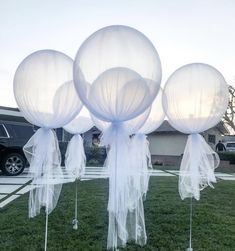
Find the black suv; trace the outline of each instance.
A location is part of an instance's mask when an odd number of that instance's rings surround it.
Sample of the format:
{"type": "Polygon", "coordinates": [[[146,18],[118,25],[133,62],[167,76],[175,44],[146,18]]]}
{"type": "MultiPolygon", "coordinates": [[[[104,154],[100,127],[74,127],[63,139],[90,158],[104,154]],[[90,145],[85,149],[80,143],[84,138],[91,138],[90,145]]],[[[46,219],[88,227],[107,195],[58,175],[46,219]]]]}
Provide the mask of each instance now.
{"type": "Polygon", "coordinates": [[[31,124],[27,123],[22,123],[2,122],[0,125],[0,168],[5,175],[13,176],[22,173],[27,163],[25,156],[23,152],[23,147],[34,133],[35,132],[34,128],[31,124]]]}

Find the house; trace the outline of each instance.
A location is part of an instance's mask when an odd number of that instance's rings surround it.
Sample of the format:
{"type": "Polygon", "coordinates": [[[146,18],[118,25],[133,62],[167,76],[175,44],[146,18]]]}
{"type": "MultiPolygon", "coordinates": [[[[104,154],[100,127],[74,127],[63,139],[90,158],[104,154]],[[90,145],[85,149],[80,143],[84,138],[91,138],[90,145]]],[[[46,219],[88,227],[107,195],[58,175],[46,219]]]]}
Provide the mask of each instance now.
{"type": "MultiPolygon", "coordinates": [[[[182,157],[187,140],[188,135],[180,132],[175,129],[171,126],[166,119],[162,124],[157,130],[152,133],[148,135],[148,137],[152,159],[152,163],[156,163],[166,165],[179,165],[182,157]]],[[[229,133],[222,121],[219,124],[212,128],[200,134],[205,138],[205,140],[215,151],[215,147],[219,140],[222,140],[223,135],[229,133]]]]}
{"type": "MultiPolygon", "coordinates": [[[[165,165],[179,165],[183,154],[188,135],[182,133],[178,131],[171,126],[166,119],[162,124],[157,130],[147,136],[150,144],[150,150],[152,158],[152,163],[157,163],[165,165]]],[[[219,140],[226,139],[222,136],[230,133],[222,122],[220,122],[219,124],[212,128],[202,133],[203,136],[210,146],[214,149],[219,140]]],[[[0,123],[4,123],[4,121],[10,121],[16,125],[19,124],[29,124],[25,119],[21,113],[18,108],[0,107],[0,123]]],[[[84,142],[85,147],[89,147],[93,145],[98,145],[99,142],[100,132],[96,127],[94,127],[87,132],[83,134],[84,142]]],[[[61,128],[55,130],[61,146],[62,152],[65,152],[67,144],[73,135],[70,134],[61,128]]],[[[39,127],[34,126],[36,132],[39,127]]]]}
{"type": "MultiPolygon", "coordinates": [[[[183,155],[185,146],[187,141],[188,135],[180,132],[171,126],[166,119],[159,128],[155,131],[148,135],[150,151],[152,158],[152,163],[167,165],[172,165],[174,166],[179,165],[183,155]]],[[[228,134],[229,132],[223,122],[221,122],[214,127],[200,134],[205,138],[205,140],[215,151],[215,147],[219,140],[223,140],[223,135],[228,134]]],[[[87,146],[97,145],[101,132],[94,126],[92,129],[87,132],[83,134],[84,141],[84,145],[87,146]]],[[[72,136],[65,132],[66,142],[72,136]]]]}

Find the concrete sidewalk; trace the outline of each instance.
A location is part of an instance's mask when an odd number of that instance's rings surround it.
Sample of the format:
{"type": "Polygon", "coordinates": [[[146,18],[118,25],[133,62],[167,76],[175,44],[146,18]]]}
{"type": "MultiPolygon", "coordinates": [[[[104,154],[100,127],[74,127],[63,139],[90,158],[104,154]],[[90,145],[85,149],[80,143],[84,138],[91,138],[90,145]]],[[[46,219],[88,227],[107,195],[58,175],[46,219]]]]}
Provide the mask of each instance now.
{"type": "MultiPolygon", "coordinates": [[[[0,175],[0,209],[2,208],[20,196],[30,191],[34,187],[30,184],[32,179],[28,176],[28,169],[27,168],[21,175],[12,177],[10,176],[6,176],[0,175]]],[[[108,178],[107,170],[101,167],[86,167],[85,174],[81,180],[83,181],[100,178],[108,178]]],[[[149,170],[150,176],[169,177],[176,177],[180,174],[178,170],[149,170]]],[[[218,179],[226,180],[235,181],[235,174],[229,174],[217,172],[215,174],[218,179]]],[[[64,171],[65,177],[67,175],[64,171]]]]}

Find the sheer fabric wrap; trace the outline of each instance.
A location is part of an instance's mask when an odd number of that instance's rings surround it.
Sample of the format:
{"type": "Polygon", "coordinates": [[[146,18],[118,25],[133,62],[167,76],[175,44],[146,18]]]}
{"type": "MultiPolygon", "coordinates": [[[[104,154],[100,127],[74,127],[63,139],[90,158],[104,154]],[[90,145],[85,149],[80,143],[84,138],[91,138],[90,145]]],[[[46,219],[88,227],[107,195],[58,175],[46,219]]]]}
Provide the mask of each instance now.
{"type": "Polygon", "coordinates": [[[81,136],[81,134],[86,132],[91,129],[94,125],[94,124],[90,116],[89,112],[84,106],[81,111],[77,116],[77,117],[70,122],[70,123],[63,127],[66,131],[74,135],[68,144],[65,157],[65,168],[68,174],[76,179],[81,178],[81,176],[85,173],[86,157],[84,149],[84,144],[83,139],[81,136]]]}
{"type": "Polygon", "coordinates": [[[61,157],[57,138],[53,130],[41,128],[34,134],[26,144],[23,149],[26,157],[30,165],[29,170],[29,174],[32,179],[33,177],[32,184],[35,188],[30,191],[29,202],[29,217],[33,217],[39,214],[42,207],[45,207],[46,213],[49,214],[56,207],[60,193],[62,185],[63,179],[63,173],[61,167],[61,157]]]}
{"type": "Polygon", "coordinates": [[[161,68],[161,64],[158,53],[149,39],[139,31],[127,26],[119,25],[112,25],[101,29],[90,35],[82,44],[77,53],[74,64],[74,78],[75,86],[80,97],[87,108],[98,118],[109,122],[116,121],[120,122],[134,118],[145,111],[153,101],[158,92],[160,86],[162,73],[161,68]],[[148,88],[143,88],[144,84],[148,88]]]}
{"type": "Polygon", "coordinates": [[[30,163],[30,170],[33,180],[34,190],[30,192],[29,207],[29,214],[31,218],[40,212],[41,207],[45,206],[47,215],[53,210],[57,202],[61,188],[60,184],[68,181],[63,175],[60,165],[61,158],[59,151],[58,142],[55,133],[51,128],[59,128],[70,122],[78,113],[82,109],[82,104],[76,93],[73,81],[73,60],[69,57],[61,52],[52,50],[41,50],[33,53],[28,56],[21,62],[16,71],[14,78],[14,90],[15,98],[20,110],[28,121],[33,124],[42,127],[32,137],[24,147],[24,151],[30,163]]]}
{"type": "Polygon", "coordinates": [[[199,133],[200,133],[218,124],[227,108],[228,102],[228,87],[224,78],[221,73],[211,66],[200,63],[194,63],[182,67],[175,71],[169,78],[164,88],[163,103],[164,109],[171,125],[183,133],[190,134],[188,138],[180,168],[179,183],[179,192],[182,199],[189,197],[193,197],[198,200],[200,197],[200,191],[204,189],[208,185],[212,187],[212,182],[216,182],[214,170],[218,165],[219,161],[218,156],[210,147],[199,133]]]}
{"type": "Polygon", "coordinates": [[[165,115],[162,105],[162,90],[160,89],[157,96],[151,106],[151,110],[148,117],[144,123],[135,133],[131,138],[130,156],[131,158],[131,171],[132,193],[133,194],[131,198],[133,199],[130,204],[129,213],[129,219],[128,232],[131,236],[128,238],[135,240],[136,244],[142,245],[146,244],[147,240],[145,225],[144,212],[143,201],[146,197],[148,189],[149,179],[149,171],[152,167],[151,160],[151,154],[149,148],[149,143],[146,134],[150,133],[154,131],[160,126],[164,119],[165,115]]]}
{"type": "Polygon", "coordinates": [[[145,225],[144,210],[143,201],[146,196],[148,188],[149,176],[148,168],[151,167],[151,156],[149,150],[148,142],[144,134],[137,134],[131,137],[129,155],[130,153],[130,164],[131,162],[130,171],[130,198],[128,208],[127,228],[129,236],[128,237],[129,240],[134,240],[138,244],[142,246],[146,244],[147,240],[147,237],[145,225]]]}
{"type": "Polygon", "coordinates": [[[136,244],[144,245],[146,242],[146,236],[144,212],[142,197],[139,192],[139,184],[140,176],[144,174],[139,172],[139,170],[133,165],[131,156],[136,153],[132,153],[132,143],[129,136],[139,129],[143,125],[150,113],[150,107],[144,113],[133,119],[120,123],[109,123],[92,116],[92,118],[96,126],[102,131],[101,144],[107,146],[108,150],[107,158],[105,164],[105,165],[108,170],[110,186],[109,189],[109,200],[110,202],[108,207],[109,215],[108,248],[116,248],[119,246],[125,246],[128,240],[135,240],[136,244]],[[115,210],[114,203],[118,205],[119,210],[115,210]],[[118,172],[115,171],[117,168],[118,172]]]}
{"type": "Polygon", "coordinates": [[[76,179],[79,179],[85,172],[86,156],[84,151],[83,140],[80,134],[75,134],[77,135],[74,135],[68,144],[65,156],[65,167],[68,174],[76,179]]]}
{"type": "Polygon", "coordinates": [[[214,169],[219,166],[219,157],[217,153],[211,149],[211,148],[206,142],[204,138],[199,134],[190,134],[188,138],[184,152],[183,158],[181,163],[179,181],[179,192],[182,199],[193,197],[197,200],[201,199],[200,198],[200,191],[204,189],[205,187],[209,186],[213,188],[212,183],[216,183],[216,178],[214,173],[214,169]]]}
{"type": "Polygon", "coordinates": [[[116,123],[110,125],[103,133],[101,140],[102,144],[110,147],[106,163],[108,167],[109,179],[109,198],[108,205],[109,219],[109,223],[107,245],[107,249],[115,249],[119,246],[125,247],[126,243],[128,239],[128,232],[126,227],[127,221],[128,210],[128,206],[130,202],[130,191],[131,187],[130,178],[130,162],[129,155],[130,139],[128,134],[124,128],[122,123],[116,123]]]}
{"type": "Polygon", "coordinates": [[[109,122],[108,128],[103,131],[102,143],[110,149],[108,154],[107,163],[109,170],[109,221],[108,248],[117,249],[118,246],[125,246],[128,236],[126,225],[126,221],[128,210],[128,204],[130,193],[130,169],[129,148],[130,144],[129,131],[122,122],[129,121],[137,117],[148,109],[157,94],[160,87],[161,77],[161,63],[157,51],[149,40],[140,32],[130,27],[119,25],[114,25],[100,29],[87,38],[81,46],[77,53],[74,64],[73,73],[75,85],[78,94],[84,104],[95,117],[104,121],[109,122]]]}

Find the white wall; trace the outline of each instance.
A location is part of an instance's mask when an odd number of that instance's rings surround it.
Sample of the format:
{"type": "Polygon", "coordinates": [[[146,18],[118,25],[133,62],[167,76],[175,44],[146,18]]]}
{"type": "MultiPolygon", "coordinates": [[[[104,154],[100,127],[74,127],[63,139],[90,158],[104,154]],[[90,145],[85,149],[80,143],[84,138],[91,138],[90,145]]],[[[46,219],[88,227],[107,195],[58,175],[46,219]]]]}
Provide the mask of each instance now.
{"type": "Polygon", "coordinates": [[[202,133],[202,134],[207,142],[211,147],[214,151],[215,149],[215,147],[218,142],[223,139],[220,133],[217,129],[213,128],[212,128],[208,130],[202,133]],[[208,136],[209,134],[214,135],[215,135],[215,144],[208,142],[208,136]]]}
{"type": "Polygon", "coordinates": [[[184,151],[185,146],[187,139],[187,135],[181,134],[176,134],[168,133],[166,134],[157,134],[149,135],[148,138],[150,145],[150,149],[151,155],[163,155],[180,156],[184,151]]]}

